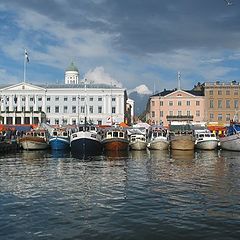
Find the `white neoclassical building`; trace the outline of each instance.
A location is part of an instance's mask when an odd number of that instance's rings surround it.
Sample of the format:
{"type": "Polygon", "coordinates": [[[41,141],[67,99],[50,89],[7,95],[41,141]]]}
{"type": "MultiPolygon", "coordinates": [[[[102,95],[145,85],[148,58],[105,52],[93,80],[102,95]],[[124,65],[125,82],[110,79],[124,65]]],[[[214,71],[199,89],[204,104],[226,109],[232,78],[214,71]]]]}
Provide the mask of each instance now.
{"type": "Polygon", "coordinates": [[[52,85],[48,84],[44,85],[32,84],[24,82],[13,85],[0,85],[0,97],[1,101],[0,106],[0,121],[4,124],[37,124],[40,122],[46,122],[50,124],[74,124],[83,123],[86,116],[88,121],[90,121],[96,124],[108,124],[112,122],[124,122],[126,115],[126,105],[127,97],[125,89],[105,84],[98,84],[90,83],[86,80],[79,80],[79,72],[72,62],[69,67],[65,72],[65,83],[52,85]]]}

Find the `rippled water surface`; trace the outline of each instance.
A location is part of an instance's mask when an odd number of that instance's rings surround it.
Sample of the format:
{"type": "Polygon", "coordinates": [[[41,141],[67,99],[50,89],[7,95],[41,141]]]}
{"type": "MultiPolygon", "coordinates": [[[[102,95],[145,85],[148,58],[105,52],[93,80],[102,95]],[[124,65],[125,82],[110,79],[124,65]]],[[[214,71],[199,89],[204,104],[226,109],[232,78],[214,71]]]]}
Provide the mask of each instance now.
{"type": "Polygon", "coordinates": [[[239,239],[240,233],[240,153],[219,151],[181,152],[174,152],[150,151],[122,153],[118,155],[111,153],[101,156],[76,159],[70,153],[41,151],[33,152],[24,151],[16,154],[0,155],[0,239],[126,239],[239,239]]]}

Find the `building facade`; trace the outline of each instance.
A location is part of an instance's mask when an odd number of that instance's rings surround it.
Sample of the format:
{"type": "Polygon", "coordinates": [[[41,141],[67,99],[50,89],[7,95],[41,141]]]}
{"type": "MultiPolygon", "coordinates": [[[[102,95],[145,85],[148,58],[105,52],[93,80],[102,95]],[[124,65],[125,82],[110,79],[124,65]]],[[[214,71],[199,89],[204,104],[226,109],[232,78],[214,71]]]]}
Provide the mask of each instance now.
{"type": "Polygon", "coordinates": [[[234,116],[238,118],[239,113],[240,93],[240,85],[238,82],[234,81],[227,83],[225,83],[217,81],[218,82],[205,83],[204,91],[205,93],[205,111],[206,121],[210,123],[215,122],[223,124],[229,124],[230,120],[234,119],[234,116]]]}
{"type": "Polygon", "coordinates": [[[154,124],[161,124],[164,126],[168,126],[171,121],[184,121],[203,122],[205,118],[204,117],[204,112],[205,102],[204,95],[202,91],[196,91],[192,90],[190,91],[186,91],[179,89],[179,90],[175,89],[176,90],[165,90],[161,92],[150,97],[148,105],[149,110],[148,111],[147,119],[149,123],[154,124]]]}
{"type": "Polygon", "coordinates": [[[0,86],[0,100],[1,98],[0,109],[1,123],[6,124],[37,124],[40,122],[46,122],[50,124],[73,124],[84,123],[85,116],[89,122],[97,124],[108,124],[114,122],[124,122],[126,115],[126,107],[127,95],[125,89],[103,84],[88,83],[88,80],[79,81],[78,76],[79,76],[77,68],[72,63],[65,73],[65,84],[45,85],[35,85],[23,82],[18,84],[0,86]]]}

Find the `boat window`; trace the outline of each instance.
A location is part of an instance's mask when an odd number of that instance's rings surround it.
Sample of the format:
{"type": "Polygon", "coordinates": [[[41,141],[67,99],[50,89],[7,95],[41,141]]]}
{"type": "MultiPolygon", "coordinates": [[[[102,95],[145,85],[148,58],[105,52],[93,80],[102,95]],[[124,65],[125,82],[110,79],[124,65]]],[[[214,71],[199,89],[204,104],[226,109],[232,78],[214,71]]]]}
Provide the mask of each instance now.
{"type": "Polygon", "coordinates": [[[53,136],[57,136],[57,132],[53,132],[53,136]]]}
{"type": "Polygon", "coordinates": [[[108,137],[112,137],[112,132],[110,132],[108,133],[107,134],[108,137]]]}
{"type": "Polygon", "coordinates": [[[72,136],[73,138],[77,137],[77,134],[73,134],[72,136]]]}
{"type": "Polygon", "coordinates": [[[210,137],[210,134],[207,134],[204,136],[209,137],[210,137]]]}
{"type": "Polygon", "coordinates": [[[34,133],[34,136],[37,136],[37,133],[34,133]]]}
{"type": "Polygon", "coordinates": [[[199,137],[203,138],[205,136],[202,134],[200,134],[199,137]]]}
{"type": "Polygon", "coordinates": [[[83,131],[83,127],[79,127],[79,131],[83,131]]]}
{"type": "Polygon", "coordinates": [[[132,137],[132,141],[135,141],[136,140],[135,136],[133,139],[132,137]]]}
{"type": "Polygon", "coordinates": [[[67,132],[63,132],[63,136],[67,136],[68,135],[67,132]]]}
{"type": "Polygon", "coordinates": [[[122,139],[124,136],[124,135],[121,131],[120,134],[119,134],[122,139]]]}
{"type": "Polygon", "coordinates": [[[118,137],[118,132],[113,132],[113,137],[118,137]]]}
{"type": "Polygon", "coordinates": [[[215,134],[211,134],[211,137],[215,137],[215,134]]]}
{"type": "Polygon", "coordinates": [[[93,131],[95,131],[95,127],[92,126],[91,129],[93,131]]]}

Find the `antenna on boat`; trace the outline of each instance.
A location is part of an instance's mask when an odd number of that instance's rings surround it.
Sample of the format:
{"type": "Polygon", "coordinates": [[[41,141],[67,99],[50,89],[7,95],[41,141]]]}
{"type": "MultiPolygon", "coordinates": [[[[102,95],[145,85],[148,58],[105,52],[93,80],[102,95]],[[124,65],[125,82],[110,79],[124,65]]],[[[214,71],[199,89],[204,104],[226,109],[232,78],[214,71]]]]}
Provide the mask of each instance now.
{"type": "Polygon", "coordinates": [[[111,127],[113,125],[113,121],[112,112],[112,81],[111,83],[111,92],[110,90],[111,94],[111,111],[110,109],[111,113],[111,127]]]}
{"type": "Polygon", "coordinates": [[[84,124],[84,128],[86,132],[87,118],[87,91],[86,90],[87,80],[85,77],[84,81],[84,85],[85,97],[85,111],[84,124]]]}

